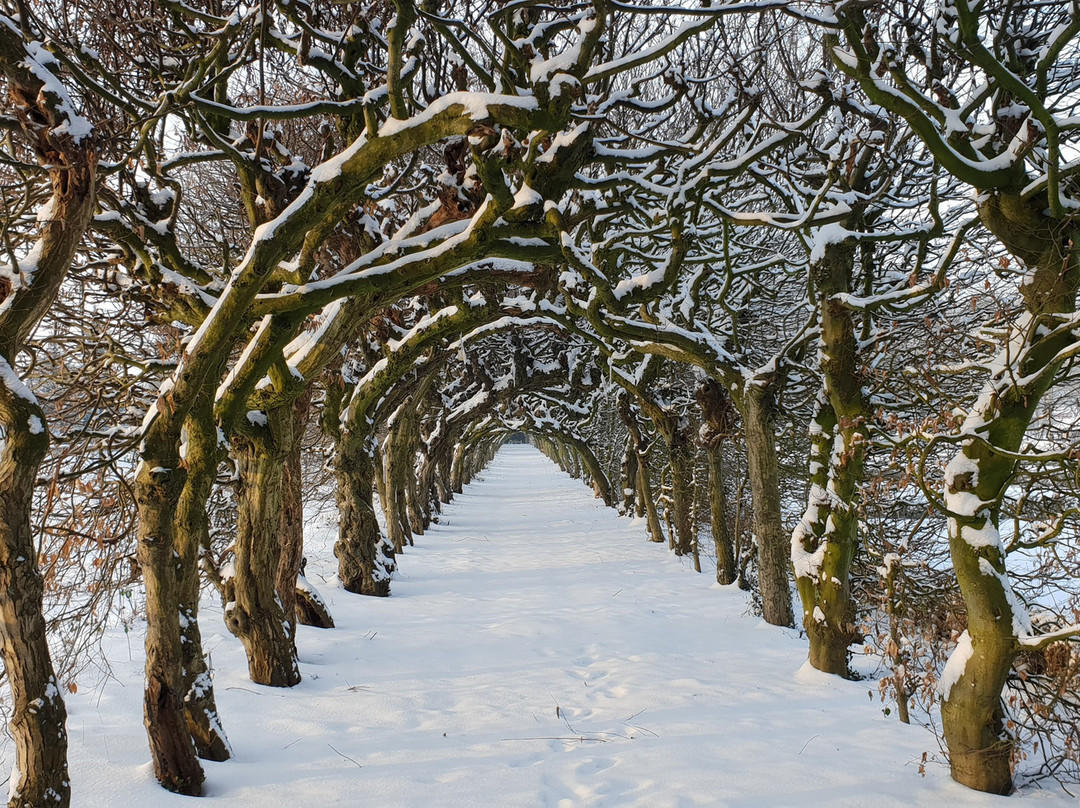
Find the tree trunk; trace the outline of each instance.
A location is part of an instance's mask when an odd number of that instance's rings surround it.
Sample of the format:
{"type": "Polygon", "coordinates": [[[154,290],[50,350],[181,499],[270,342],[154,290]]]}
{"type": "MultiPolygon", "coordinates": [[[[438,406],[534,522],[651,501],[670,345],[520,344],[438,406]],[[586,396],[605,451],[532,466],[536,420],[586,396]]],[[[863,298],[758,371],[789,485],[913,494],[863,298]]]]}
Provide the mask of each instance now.
{"type": "Polygon", "coordinates": [[[649,540],[655,543],[664,543],[664,535],[660,517],[652,491],[649,467],[647,463],[639,457],[638,473],[639,477],[639,489],[645,513],[649,540]]]}
{"type": "Polygon", "coordinates": [[[459,442],[454,446],[450,475],[450,489],[453,494],[461,494],[463,490],[465,471],[464,466],[466,458],[466,448],[463,443],[459,442]]]}
{"type": "Polygon", "coordinates": [[[408,450],[407,446],[408,442],[403,431],[404,412],[398,410],[399,418],[392,423],[382,446],[382,453],[384,474],[380,497],[387,527],[387,536],[394,548],[395,553],[402,553],[406,545],[412,543],[405,512],[404,502],[406,481],[405,454],[408,450]]]}
{"type": "Polygon", "coordinates": [[[144,447],[136,474],[135,493],[139,516],[138,555],[146,593],[146,687],[144,701],[144,718],[156,777],[165,789],[198,797],[204,777],[188,727],[183,702],[184,697],[182,637],[180,627],[180,591],[174,537],[174,522],[186,476],[177,452],[180,437],[170,429],[155,429],[153,424],[144,439],[144,447]]]}
{"type": "Polygon", "coordinates": [[[25,388],[12,389],[7,375],[13,375],[5,360],[0,360],[7,372],[0,374],[0,424],[5,438],[0,444],[0,594],[0,639],[12,701],[11,735],[15,745],[16,759],[8,806],[67,806],[71,802],[67,763],[66,709],[53,671],[42,608],[43,584],[37,561],[37,547],[33,536],[31,518],[34,482],[49,445],[43,412],[25,388]]]}
{"type": "Polygon", "coordinates": [[[953,779],[969,787],[990,793],[1007,794],[1012,791],[1011,761],[1014,739],[1005,729],[1000,696],[1018,649],[1016,635],[1031,633],[1027,612],[1013,593],[1007,576],[997,524],[997,506],[969,508],[969,497],[977,498],[980,505],[995,501],[994,493],[1006,485],[1014,461],[996,454],[981,441],[966,444],[946,469],[946,504],[952,512],[965,515],[949,519],[949,544],[955,572],[968,613],[968,627],[948,662],[942,676],[942,722],[953,779]]]}
{"type": "Polygon", "coordinates": [[[421,521],[421,532],[427,530],[440,508],[439,495],[436,483],[436,464],[431,454],[431,446],[424,444],[423,449],[423,458],[417,480],[417,494],[419,501],[419,514],[421,521]]]}
{"type": "Polygon", "coordinates": [[[686,432],[687,427],[680,425],[672,432],[669,443],[669,460],[672,477],[672,487],[673,519],[675,531],[675,541],[674,550],[677,555],[689,555],[693,549],[694,533],[692,517],[693,491],[693,460],[690,440],[686,432]]]}
{"type": "Polygon", "coordinates": [[[453,444],[449,439],[440,440],[440,448],[437,454],[436,463],[435,483],[440,503],[448,504],[453,498],[453,491],[451,486],[452,456],[451,448],[453,444]]]}
{"type": "Polygon", "coordinates": [[[638,461],[636,452],[631,441],[627,441],[620,464],[620,481],[621,485],[618,510],[622,515],[630,515],[634,513],[637,498],[636,493],[638,461]]]}
{"type": "Polygon", "coordinates": [[[640,423],[634,413],[628,392],[620,392],[617,401],[617,410],[620,418],[629,433],[632,447],[636,458],[637,478],[637,491],[639,507],[639,516],[646,515],[649,541],[660,543],[664,541],[663,531],[653,495],[650,468],[648,460],[649,447],[643,436],[640,423]]]}
{"type": "Polygon", "coordinates": [[[178,505],[174,524],[178,569],[177,575],[180,605],[181,657],[186,723],[199,757],[222,762],[231,757],[231,750],[223,729],[216,703],[212,679],[203,650],[198,615],[200,591],[199,561],[202,551],[210,545],[207,503],[215,480],[219,455],[217,426],[213,418],[212,405],[208,395],[201,395],[193,407],[185,424],[187,450],[184,458],[187,468],[186,480],[178,505]]]}
{"type": "Polygon", "coordinates": [[[0,71],[5,83],[8,154],[14,138],[21,136],[36,154],[39,165],[47,171],[51,193],[47,206],[39,207],[36,240],[15,247],[5,235],[5,288],[0,296],[0,632],[0,643],[12,699],[10,731],[15,747],[15,766],[9,785],[9,806],[68,806],[71,800],[67,764],[66,710],[50,659],[43,608],[43,585],[31,520],[35,479],[49,446],[43,411],[28,388],[19,379],[13,366],[26,342],[55,302],[94,212],[98,143],[95,133],[83,129],[50,66],[60,67],[52,57],[37,59],[20,34],[20,26],[5,14],[0,21],[0,71]]]}
{"type": "Polygon", "coordinates": [[[414,497],[415,485],[415,475],[414,464],[416,453],[416,445],[418,436],[415,431],[418,427],[416,411],[412,399],[408,399],[402,407],[394,438],[390,466],[390,479],[394,497],[393,502],[396,522],[401,532],[403,541],[410,546],[414,546],[413,522],[410,507],[410,500],[414,497]]]}
{"type": "Polygon", "coordinates": [[[820,327],[819,355],[823,384],[811,428],[810,484],[806,511],[791,538],[791,556],[803,609],[803,622],[809,641],[809,660],[816,669],[843,676],[849,676],[849,645],[862,638],[854,624],[854,608],[851,601],[850,572],[858,541],[858,495],[864,472],[868,413],[853,317],[837,296],[851,291],[855,260],[855,244],[835,241],[826,245],[821,259],[811,268],[816,288],[820,327]]]}
{"type": "Polygon", "coordinates": [[[1076,345],[1073,330],[1059,327],[1075,313],[1080,276],[1080,233],[1072,222],[1047,219],[1040,201],[999,193],[987,195],[979,209],[981,219],[1012,253],[1030,268],[1021,289],[1027,312],[993,364],[997,369],[987,382],[977,406],[964,422],[964,431],[975,436],[966,440],[945,470],[945,505],[949,512],[949,546],[956,575],[968,614],[968,630],[947,663],[942,679],[942,722],[953,779],[976,790],[1004,794],[1012,790],[1010,764],[1015,740],[1002,725],[1001,692],[1023,637],[1031,635],[1029,612],[1012,591],[998,527],[1002,497],[1015,469],[1014,454],[1019,450],[1038,403],[1055,380],[1063,361],[1061,355],[1076,345]]]}
{"type": "Polygon", "coordinates": [[[408,437],[409,449],[405,478],[406,485],[405,496],[406,523],[412,536],[423,536],[426,524],[425,512],[427,495],[427,489],[423,487],[418,463],[423,464],[422,445],[420,430],[420,413],[414,406],[410,411],[408,426],[408,437]]]}
{"type": "Polygon", "coordinates": [[[294,635],[285,618],[275,587],[280,554],[277,534],[281,523],[283,466],[293,439],[293,412],[291,407],[282,407],[267,412],[260,423],[253,412],[232,440],[238,475],[237,500],[237,534],[234,546],[234,575],[225,585],[226,597],[225,622],[230,631],[242,641],[248,658],[249,674],[253,682],[276,687],[291,687],[300,681],[294,635]]]}
{"type": "Polygon", "coordinates": [[[736,582],[737,574],[733,543],[728,518],[724,474],[724,463],[721,449],[722,442],[710,448],[706,452],[709,470],[709,493],[710,521],[717,560],[717,582],[723,585],[728,585],[736,582]]]}
{"type": "Polygon", "coordinates": [[[384,597],[390,595],[390,581],[395,568],[394,546],[381,534],[376,516],[373,499],[376,456],[373,441],[366,441],[360,436],[347,433],[342,436],[337,453],[337,493],[339,513],[339,537],[334,549],[339,562],[339,578],[345,590],[359,594],[384,597]]]}
{"type": "Polygon", "coordinates": [[[295,581],[295,604],[298,623],[303,625],[323,629],[328,629],[336,627],[326,603],[315,587],[309,583],[301,570],[295,581]]]}
{"type": "Polygon", "coordinates": [[[851,500],[855,482],[846,470],[845,449],[833,409],[823,392],[811,425],[810,482],[807,507],[799,524],[793,532],[791,551],[797,586],[803,607],[803,624],[809,640],[809,660],[816,669],[846,677],[849,673],[849,647],[856,637],[850,594],[849,574],[854,551],[857,513],[851,500]]]}
{"type": "Polygon", "coordinates": [[[302,465],[303,437],[308,425],[314,388],[309,385],[303,394],[293,405],[293,426],[289,443],[286,449],[283,468],[280,523],[277,536],[280,552],[275,578],[275,587],[285,620],[292,628],[297,624],[297,580],[300,575],[304,549],[303,516],[303,480],[302,465]]]}
{"type": "MultiPolygon", "coordinates": [[[[595,487],[598,496],[604,503],[610,507],[614,506],[614,502],[609,481],[599,461],[588,445],[574,437],[572,445],[575,450],[573,453],[587,473],[595,487]]],[[[490,457],[485,454],[484,459],[485,465],[490,457]]]]}
{"type": "Polygon", "coordinates": [[[745,389],[743,399],[743,417],[753,504],[753,528],[758,551],[758,572],[764,619],[771,624],[792,627],[794,623],[789,585],[790,545],[783,531],[780,509],[779,474],[775,443],[775,417],[771,393],[766,380],[756,380],[745,389]]]}

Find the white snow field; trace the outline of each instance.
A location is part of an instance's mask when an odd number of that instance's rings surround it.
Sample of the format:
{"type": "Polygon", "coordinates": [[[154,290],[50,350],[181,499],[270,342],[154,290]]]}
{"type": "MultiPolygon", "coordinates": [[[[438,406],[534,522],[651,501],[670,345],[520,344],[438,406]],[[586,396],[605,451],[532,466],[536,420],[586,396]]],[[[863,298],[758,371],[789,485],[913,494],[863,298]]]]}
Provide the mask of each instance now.
{"type": "Polygon", "coordinates": [[[974,793],[950,781],[931,732],[884,716],[873,682],[845,682],[807,669],[805,641],[795,632],[774,628],[748,613],[746,595],[733,587],[719,587],[659,546],[646,542],[644,527],[614,513],[530,446],[505,446],[482,476],[402,558],[390,599],[363,598],[340,590],[334,576],[333,525],[316,518],[309,526],[309,576],[329,602],[339,628],[325,631],[301,627],[298,636],[303,683],[288,691],[251,684],[240,643],[224,631],[219,606],[207,600],[201,622],[216,674],[217,699],[236,757],[227,763],[206,763],[206,797],[201,801],[164,792],[154,783],[142,722],[142,650],[139,624],[110,638],[111,675],[95,688],[87,683],[68,699],[74,806],[330,806],[769,806],[903,806],[1076,805],[1061,789],[1027,791],[1010,799],[974,793]],[[924,751],[931,754],[923,776],[918,772],[924,751]]]}

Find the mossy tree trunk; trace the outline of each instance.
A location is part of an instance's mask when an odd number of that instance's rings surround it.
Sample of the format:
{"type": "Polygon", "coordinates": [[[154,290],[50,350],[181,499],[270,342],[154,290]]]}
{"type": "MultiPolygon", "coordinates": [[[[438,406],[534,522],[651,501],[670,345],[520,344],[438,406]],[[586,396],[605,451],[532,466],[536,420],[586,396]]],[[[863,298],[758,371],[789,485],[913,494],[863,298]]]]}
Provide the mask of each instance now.
{"type": "Polygon", "coordinates": [[[772,625],[793,626],[794,622],[789,584],[790,544],[783,531],[780,507],[779,471],[776,450],[775,405],[772,398],[771,379],[759,378],[748,384],[740,397],[753,505],[753,529],[758,551],[758,575],[764,619],[772,625]]]}
{"type": "Polygon", "coordinates": [[[180,602],[181,660],[184,692],[183,703],[187,726],[199,757],[222,762],[230,758],[231,750],[218,712],[211,675],[203,649],[198,618],[200,591],[199,561],[204,550],[209,548],[210,542],[207,502],[216,479],[217,466],[221,454],[209,391],[197,399],[185,423],[187,474],[176,512],[175,525],[175,546],[178,559],[178,589],[180,602]]]}
{"type": "Polygon", "coordinates": [[[945,471],[945,503],[949,517],[949,544],[954,568],[968,614],[968,629],[943,673],[942,725],[954,779],[976,790],[1003,794],[1012,791],[1011,764],[1015,740],[1005,728],[1001,702],[1002,690],[1023,638],[1031,639],[1029,612],[1012,591],[999,529],[1004,494],[1015,470],[1016,456],[1041,397],[1053,384],[1066,356],[1077,348],[1073,331],[1059,326],[1075,313],[1080,274],[1080,231],[1071,219],[1055,220],[1045,216],[1042,202],[996,192],[980,205],[980,218],[1011,252],[1030,268],[1022,289],[1027,313],[1013,328],[1010,341],[1001,351],[996,370],[962,428],[967,437],[945,471]]]}
{"type": "Polygon", "coordinates": [[[809,660],[816,669],[843,676],[849,676],[849,646],[861,637],[854,624],[854,608],[851,600],[850,573],[858,538],[858,491],[864,472],[868,423],[868,411],[858,354],[858,346],[853,317],[837,296],[850,292],[857,248],[847,241],[826,244],[821,259],[812,266],[820,327],[819,354],[823,385],[811,426],[810,479],[807,507],[791,538],[791,556],[803,611],[803,624],[809,639],[809,660]]]}
{"type": "Polygon", "coordinates": [[[630,436],[631,445],[636,456],[637,478],[637,492],[638,500],[646,518],[649,540],[658,543],[665,541],[653,493],[649,459],[649,446],[644,437],[641,426],[632,408],[629,394],[624,391],[619,394],[617,401],[618,413],[630,436]]]}
{"type": "Polygon", "coordinates": [[[390,583],[395,566],[394,546],[383,536],[378,524],[373,498],[377,458],[374,441],[354,432],[343,431],[336,454],[337,498],[339,513],[339,536],[334,549],[338,562],[338,577],[346,591],[383,598],[390,594],[390,583]]]}
{"type": "Polygon", "coordinates": [[[144,718],[156,777],[165,789],[188,795],[199,795],[204,777],[187,723],[184,699],[187,693],[183,679],[183,658],[180,613],[181,594],[174,531],[174,524],[186,477],[178,452],[178,429],[151,429],[144,438],[141,460],[136,473],[135,493],[139,516],[138,554],[146,595],[146,683],[144,699],[144,718]]]}
{"type": "Polygon", "coordinates": [[[253,682],[276,687],[291,687],[300,681],[294,634],[284,614],[275,588],[280,554],[278,536],[281,520],[283,471],[287,454],[293,442],[294,416],[292,406],[251,413],[236,429],[232,438],[232,447],[238,474],[237,501],[237,534],[234,546],[234,575],[225,584],[226,597],[225,622],[230,631],[242,641],[248,658],[249,674],[253,682]]]}
{"type": "Polygon", "coordinates": [[[854,627],[849,578],[854,553],[857,511],[851,497],[855,475],[845,474],[845,466],[850,454],[846,452],[834,410],[823,393],[811,424],[810,479],[807,508],[792,537],[792,555],[797,587],[803,607],[803,624],[809,640],[809,659],[814,668],[845,677],[849,674],[849,646],[857,637],[854,627]]]}
{"type": "MultiPolygon", "coordinates": [[[[60,77],[51,72],[60,65],[45,51],[31,50],[21,34],[32,26],[0,14],[0,73],[5,83],[8,154],[33,154],[42,172],[18,170],[6,178],[17,197],[23,193],[18,176],[29,175],[35,184],[47,178],[51,198],[38,210],[36,238],[19,244],[19,235],[5,236],[4,281],[0,294],[0,646],[11,695],[11,733],[16,761],[8,789],[10,806],[66,806],[70,804],[65,707],[50,656],[43,607],[43,583],[38,564],[38,548],[32,528],[33,486],[50,444],[43,410],[16,373],[17,360],[32,333],[55,303],[92,216],[95,204],[98,142],[87,121],[77,119],[60,77]]],[[[20,217],[5,215],[5,225],[20,217]]]]}
{"type": "Polygon", "coordinates": [[[415,444],[413,440],[414,415],[413,399],[410,395],[392,416],[387,436],[382,446],[384,475],[384,484],[381,490],[381,499],[387,526],[387,534],[397,553],[401,553],[405,546],[414,544],[407,502],[413,470],[412,466],[415,453],[415,444]]]}
{"type": "Polygon", "coordinates": [[[0,594],[0,642],[12,699],[11,736],[15,743],[16,765],[10,791],[10,806],[68,806],[70,798],[67,764],[66,710],[51,662],[42,607],[43,585],[37,562],[37,548],[31,518],[35,477],[49,446],[43,412],[25,389],[12,389],[5,374],[0,374],[0,427],[4,432],[0,461],[0,594]]]}
{"type": "Polygon", "coordinates": [[[303,439],[311,414],[311,406],[314,388],[310,384],[292,405],[293,426],[291,432],[291,440],[286,448],[283,469],[280,520],[278,534],[280,553],[275,578],[275,586],[285,620],[291,627],[297,625],[297,580],[300,575],[304,549],[303,514],[303,439]]]}

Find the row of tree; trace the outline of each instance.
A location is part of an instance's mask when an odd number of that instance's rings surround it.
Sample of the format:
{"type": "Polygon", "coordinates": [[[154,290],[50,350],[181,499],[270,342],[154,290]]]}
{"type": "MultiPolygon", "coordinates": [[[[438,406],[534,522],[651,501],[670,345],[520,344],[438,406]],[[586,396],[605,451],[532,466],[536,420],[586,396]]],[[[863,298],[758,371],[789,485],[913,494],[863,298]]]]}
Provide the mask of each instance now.
{"type": "Polygon", "coordinates": [[[0,623],[17,758],[10,805],[69,804],[64,707],[47,628],[82,649],[88,630],[126,603],[134,581],[146,630],[145,718],[156,776],[167,789],[198,795],[204,759],[231,755],[199,638],[200,585],[216,586],[255,683],[286,687],[298,683],[295,623],[332,626],[332,619],[302,574],[305,471],[329,471],[339,514],[339,583],[351,593],[388,596],[397,559],[510,432],[523,431],[606,501],[645,518],[650,537],[700,562],[699,539],[709,536],[720,582],[753,585],[766,621],[793,626],[793,581],[815,668],[848,677],[852,644],[866,639],[891,665],[887,684],[903,716],[935,680],[952,776],[973,788],[1006,794],[1034,732],[1045,771],[1075,774],[1078,758],[1076,547],[1077,458],[1072,389],[1080,252],[1080,6],[1076,0],[909,0],[887,9],[855,0],[824,6],[778,0],[661,6],[598,0],[589,3],[269,0],[123,0],[109,11],[58,0],[3,0],[0,40],[4,260],[0,264],[0,623]]]}

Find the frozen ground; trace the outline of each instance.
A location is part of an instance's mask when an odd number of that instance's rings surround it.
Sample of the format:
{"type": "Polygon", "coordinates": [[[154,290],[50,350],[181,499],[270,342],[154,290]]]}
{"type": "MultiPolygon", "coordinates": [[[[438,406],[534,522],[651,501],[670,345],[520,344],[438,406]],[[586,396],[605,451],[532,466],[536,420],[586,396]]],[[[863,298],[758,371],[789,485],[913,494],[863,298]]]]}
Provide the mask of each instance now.
{"type": "Polygon", "coordinates": [[[933,758],[938,749],[932,734],[885,717],[870,683],[848,683],[805,669],[805,641],[747,614],[744,593],[719,587],[646,539],[644,527],[618,517],[529,446],[506,446],[487,470],[401,560],[391,599],[365,599],[342,591],[334,578],[333,526],[317,519],[309,528],[309,576],[331,604],[337,630],[299,629],[302,684],[288,691],[251,685],[240,644],[223,629],[219,607],[208,601],[201,621],[214,664],[219,705],[236,755],[230,763],[207,763],[207,797],[200,803],[159,790],[150,767],[141,717],[142,665],[140,626],[110,639],[112,677],[69,697],[73,806],[328,806],[650,806],[901,806],[1076,805],[1062,792],[1034,791],[1009,799],[977,794],[952,783],[940,762],[918,770],[924,751],[933,758]]]}

